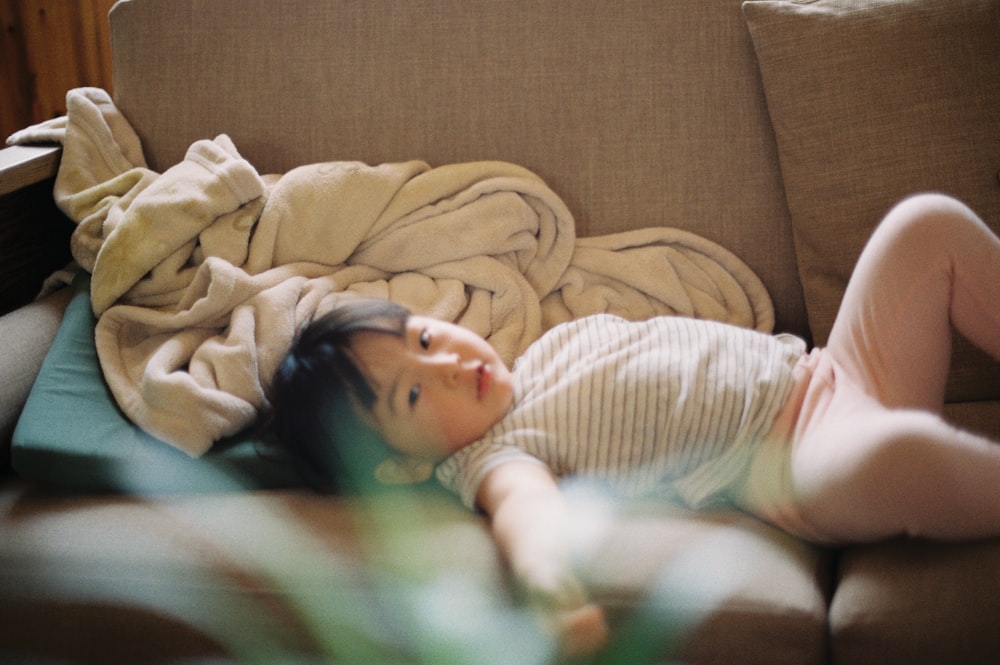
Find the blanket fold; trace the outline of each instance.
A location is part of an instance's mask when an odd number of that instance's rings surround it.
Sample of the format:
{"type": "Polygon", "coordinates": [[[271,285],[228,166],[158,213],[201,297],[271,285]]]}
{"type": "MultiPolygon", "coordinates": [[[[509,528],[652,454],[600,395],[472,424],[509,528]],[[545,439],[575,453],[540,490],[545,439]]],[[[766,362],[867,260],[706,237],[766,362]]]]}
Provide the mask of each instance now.
{"type": "Polygon", "coordinates": [[[145,430],[195,457],[208,451],[216,440],[247,427],[266,409],[269,380],[300,328],[349,293],[391,298],[419,312],[458,322],[485,336],[509,364],[547,328],[562,321],[606,311],[635,320],[666,313],[709,318],[770,332],[774,308],[761,282],[745,264],[717,244],[678,229],[654,228],[577,240],[572,215],[560,198],[533,172],[505,162],[477,162],[434,167],[419,161],[377,165],[336,161],[302,166],[282,174],[260,175],[226,135],[193,143],[182,161],[158,175],[147,168],[137,136],[104,90],[84,88],[69,92],[66,117],[31,128],[11,138],[18,142],[59,141],[64,150],[55,190],[56,203],[77,225],[71,244],[75,260],[92,274],[90,299],[98,321],[95,333],[101,366],[112,393],[127,416],[145,430]]]}

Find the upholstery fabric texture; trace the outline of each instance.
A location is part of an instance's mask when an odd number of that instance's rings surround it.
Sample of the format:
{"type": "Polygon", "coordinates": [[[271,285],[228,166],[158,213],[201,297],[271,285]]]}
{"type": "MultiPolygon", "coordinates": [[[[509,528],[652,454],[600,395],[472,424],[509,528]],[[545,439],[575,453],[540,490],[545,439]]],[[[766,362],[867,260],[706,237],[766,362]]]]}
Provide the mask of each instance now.
{"type": "Polygon", "coordinates": [[[949,544],[903,540],[847,550],[840,555],[837,589],[830,607],[830,625],[833,663],[879,663],[887,665],[907,665],[914,662],[961,663],[992,663],[1000,652],[1000,631],[996,631],[996,618],[1000,612],[1000,542],[994,540],[954,547],[949,544]]]}
{"type": "Polygon", "coordinates": [[[358,160],[372,165],[418,158],[437,165],[483,160],[504,160],[532,170],[567,202],[581,238],[648,226],[675,226],[724,244],[762,278],[776,304],[778,331],[808,334],[772,136],[747,29],[736,0],[728,12],[701,0],[612,3],[537,3],[527,0],[497,3],[486,0],[398,3],[376,13],[367,3],[332,4],[301,0],[255,5],[255,12],[229,12],[226,2],[206,2],[198,9],[197,27],[175,19],[175,4],[164,2],[122,3],[112,13],[115,102],[140,135],[149,167],[158,172],[180,161],[191,142],[226,133],[261,173],[282,173],[302,164],[334,160],[358,160]],[[204,86],[205,54],[211,54],[213,71],[225,72],[204,86]],[[246,66],[245,43],[255,44],[254,66],[246,66]],[[343,36],[330,39],[330,24],[343,36]],[[659,35],[685,35],[664,42],[659,35]]]}

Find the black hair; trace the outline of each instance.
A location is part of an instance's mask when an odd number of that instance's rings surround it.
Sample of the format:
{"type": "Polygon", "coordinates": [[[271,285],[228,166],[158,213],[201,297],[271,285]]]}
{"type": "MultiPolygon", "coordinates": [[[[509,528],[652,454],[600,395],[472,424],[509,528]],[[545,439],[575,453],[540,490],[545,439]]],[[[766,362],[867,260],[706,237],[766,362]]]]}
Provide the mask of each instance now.
{"type": "Polygon", "coordinates": [[[404,336],[410,311],[388,300],[348,297],[326,314],[313,320],[301,331],[277,369],[271,387],[271,429],[302,479],[315,490],[323,492],[358,491],[371,485],[375,466],[391,453],[389,447],[362,414],[372,408],[376,399],[376,393],[359,367],[351,347],[357,333],[377,333],[404,336]]]}

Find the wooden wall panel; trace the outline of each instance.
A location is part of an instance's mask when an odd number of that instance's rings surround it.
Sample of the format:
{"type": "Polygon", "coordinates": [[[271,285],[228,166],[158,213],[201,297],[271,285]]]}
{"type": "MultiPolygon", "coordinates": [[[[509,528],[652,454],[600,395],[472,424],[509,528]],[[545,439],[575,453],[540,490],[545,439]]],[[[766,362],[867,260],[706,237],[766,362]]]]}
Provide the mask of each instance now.
{"type": "MultiPolygon", "coordinates": [[[[112,89],[109,33],[107,15],[115,0],[0,0],[0,142],[17,129],[64,114],[66,92],[73,88],[88,85],[112,89]]],[[[73,226],[55,207],[51,193],[52,181],[48,180],[0,197],[0,315],[34,298],[44,277],[69,261],[69,236],[73,226]]]]}
{"type": "Polygon", "coordinates": [[[20,23],[20,14],[17,0],[0,0],[0,140],[5,137],[31,119],[31,81],[26,59],[26,48],[20,23]]]}
{"type": "Polygon", "coordinates": [[[0,82],[3,92],[0,96],[0,134],[4,137],[21,127],[54,117],[65,113],[65,94],[69,89],[87,85],[111,90],[112,82],[109,32],[107,15],[115,0],[0,0],[0,40],[0,82]]]}

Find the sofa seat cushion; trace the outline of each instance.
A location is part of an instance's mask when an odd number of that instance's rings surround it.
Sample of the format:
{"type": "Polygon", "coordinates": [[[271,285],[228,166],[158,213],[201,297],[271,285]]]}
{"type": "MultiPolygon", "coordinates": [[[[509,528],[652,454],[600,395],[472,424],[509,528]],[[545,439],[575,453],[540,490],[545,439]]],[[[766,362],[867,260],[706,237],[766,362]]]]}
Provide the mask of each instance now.
{"type": "MultiPolygon", "coordinates": [[[[746,2],[744,6],[761,71],[771,122],[774,127],[810,325],[815,343],[825,344],[850,274],[871,231],[892,205],[908,195],[931,190],[948,193],[968,203],[994,230],[1000,232],[1000,15],[1000,0],[876,0],[860,3],[855,0],[820,0],[813,2],[746,2]]],[[[948,393],[949,401],[1000,399],[1000,366],[962,340],[957,346],[948,393]]]]}
{"type": "Polygon", "coordinates": [[[587,533],[602,535],[592,548],[583,547],[582,565],[588,585],[616,619],[616,650],[608,662],[635,663],[659,662],[666,657],[683,663],[797,664],[826,663],[828,591],[831,562],[829,553],[805,543],[755,519],[730,511],[693,513],[656,504],[631,504],[607,523],[604,531],[595,528],[594,512],[571,498],[571,505],[582,511],[587,533]]]}
{"type": "MultiPolygon", "coordinates": [[[[349,662],[549,662],[544,653],[552,645],[538,632],[534,617],[514,601],[505,571],[483,520],[462,508],[451,496],[430,488],[392,492],[365,500],[319,496],[298,490],[156,497],[55,496],[22,481],[8,482],[0,490],[0,595],[8,607],[79,609],[122,620],[118,637],[135,641],[121,608],[141,609],[144,627],[156,613],[163,618],[155,634],[177,632],[190,650],[201,641],[216,650],[259,662],[289,662],[289,654],[334,652],[349,662]],[[413,648],[439,657],[414,660],[413,648]]],[[[825,662],[827,563],[825,554],[734,512],[698,517],[659,505],[634,507],[573,498],[581,528],[573,540],[584,576],[597,598],[608,607],[620,662],[643,662],[642,654],[671,654],[690,662],[807,664],[825,662]]],[[[0,647],[37,643],[38,626],[0,647]]]]}
{"type": "Polygon", "coordinates": [[[843,665],[877,663],[884,665],[930,663],[986,664],[1000,662],[1000,539],[960,545],[899,540],[883,544],[849,549],[840,557],[839,576],[830,609],[831,638],[833,662],[843,665]]]}
{"type": "Polygon", "coordinates": [[[194,460],[138,428],[121,413],[103,378],[96,351],[94,333],[95,320],[89,302],[89,278],[81,274],[74,285],[75,292],[41,366],[13,435],[11,464],[19,475],[67,488],[95,491],[172,492],[294,486],[300,484],[290,464],[283,461],[250,434],[238,435],[219,442],[208,455],[194,460]]]}

